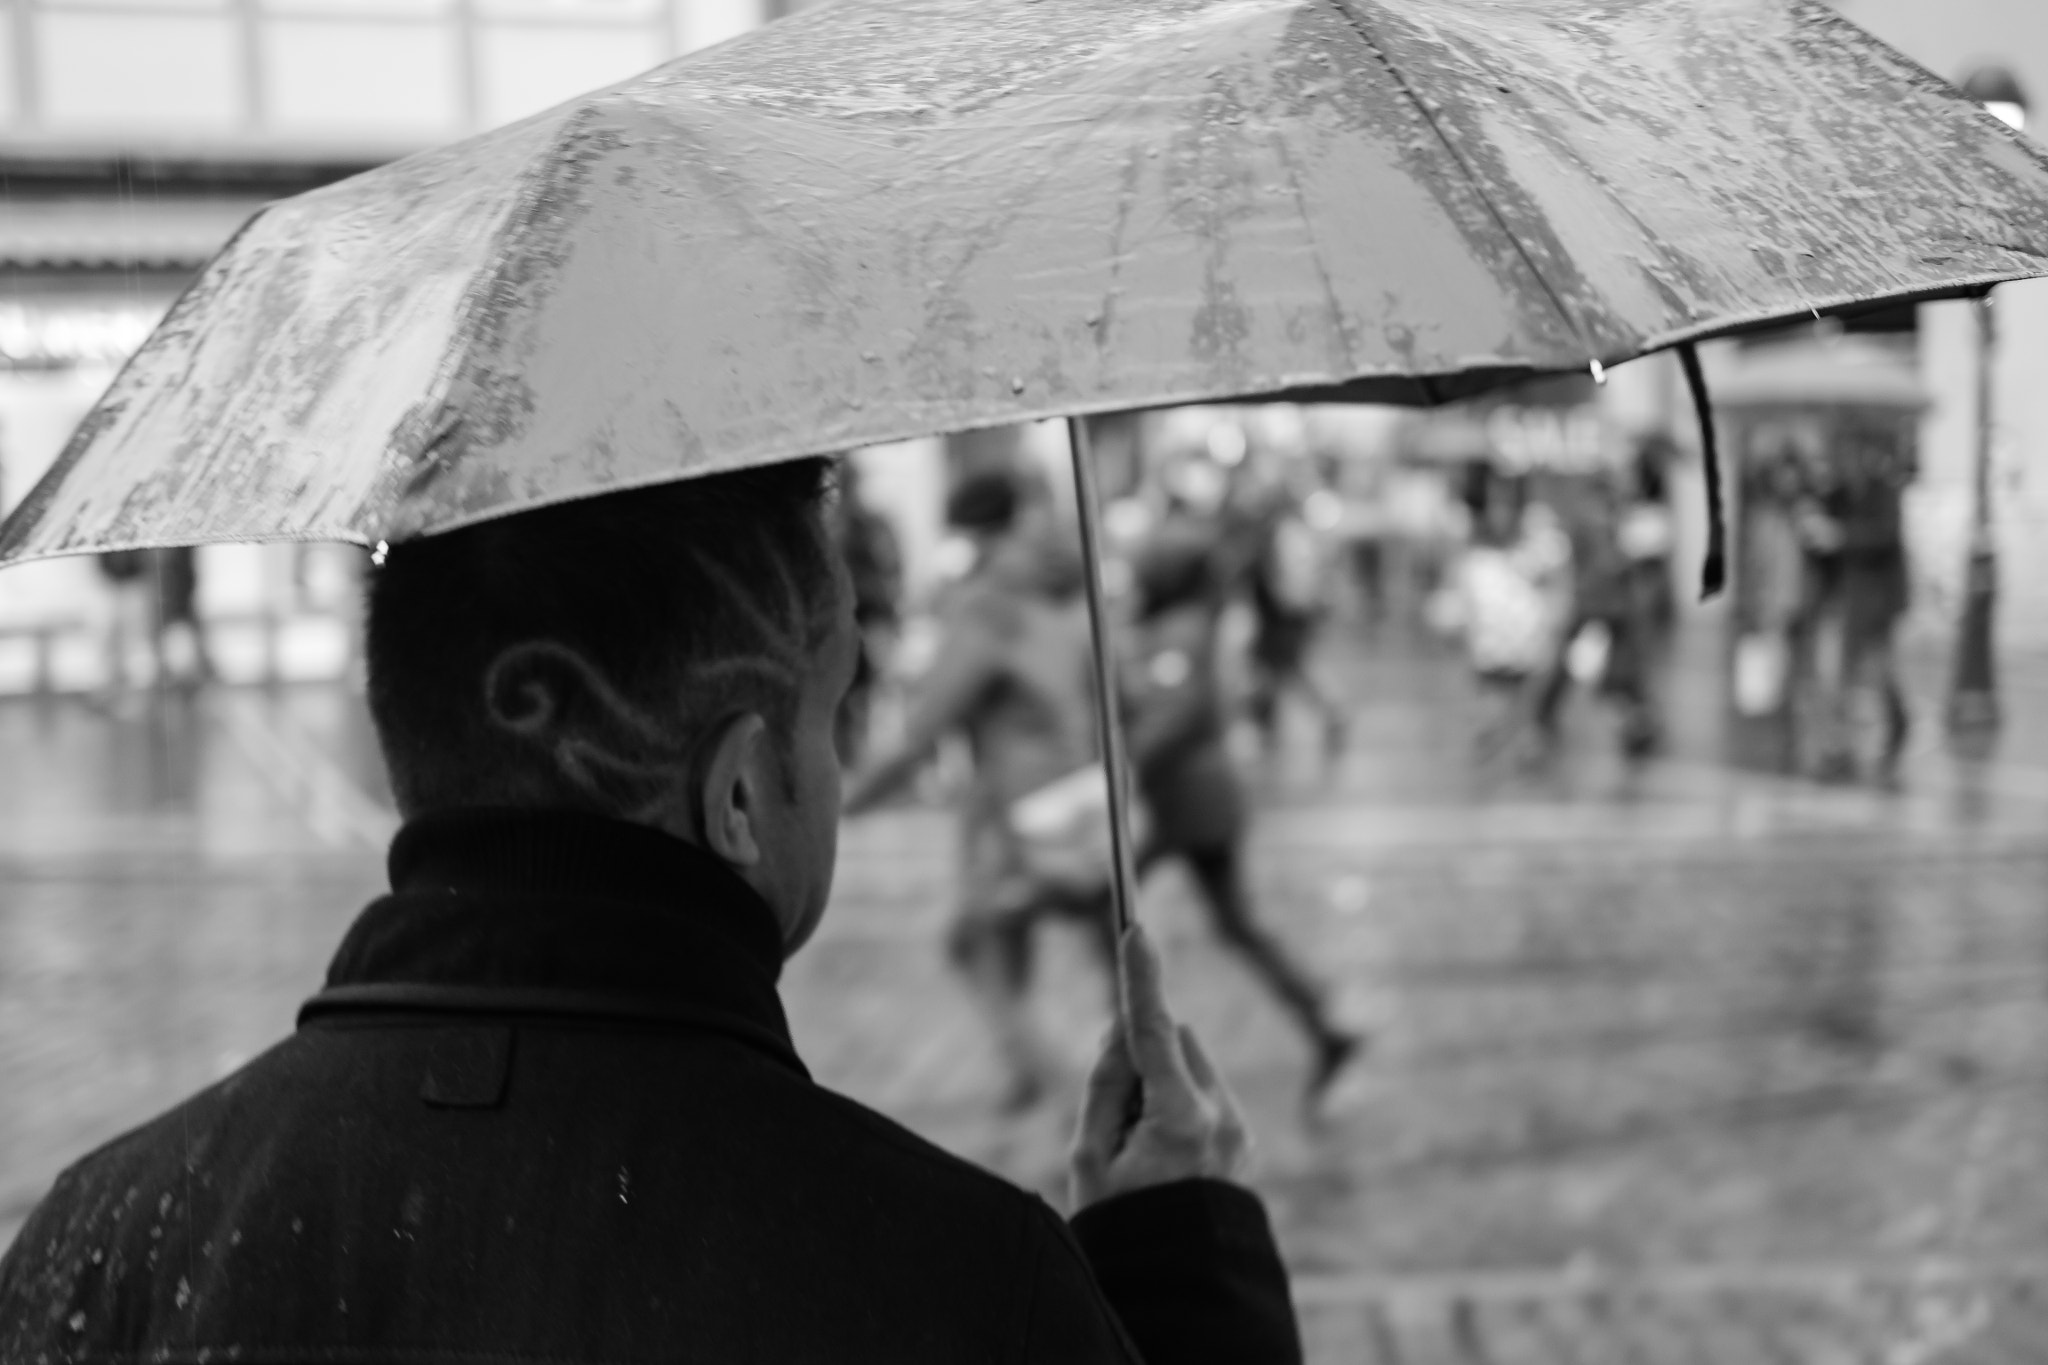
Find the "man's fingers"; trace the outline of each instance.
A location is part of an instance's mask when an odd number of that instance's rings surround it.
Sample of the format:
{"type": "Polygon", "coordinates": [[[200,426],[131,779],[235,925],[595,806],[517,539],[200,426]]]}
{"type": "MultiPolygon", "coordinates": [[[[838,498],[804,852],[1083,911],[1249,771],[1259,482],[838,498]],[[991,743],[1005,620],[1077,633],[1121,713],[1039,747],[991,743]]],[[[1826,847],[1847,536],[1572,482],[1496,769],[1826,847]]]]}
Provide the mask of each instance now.
{"type": "Polygon", "coordinates": [[[1152,1077],[1185,1076],[1174,1022],[1165,1000],[1161,967],[1156,953],[1143,929],[1134,923],[1125,931],[1120,958],[1127,1031],[1134,1062],[1141,1075],[1152,1077]]]}
{"type": "Polygon", "coordinates": [[[1129,1050],[1121,1028],[1112,1029],[1089,1076],[1083,1099],[1077,1146],[1106,1158],[1118,1150],[1129,1107],[1129,1096],[1137,1081],[1129,1050]]]}

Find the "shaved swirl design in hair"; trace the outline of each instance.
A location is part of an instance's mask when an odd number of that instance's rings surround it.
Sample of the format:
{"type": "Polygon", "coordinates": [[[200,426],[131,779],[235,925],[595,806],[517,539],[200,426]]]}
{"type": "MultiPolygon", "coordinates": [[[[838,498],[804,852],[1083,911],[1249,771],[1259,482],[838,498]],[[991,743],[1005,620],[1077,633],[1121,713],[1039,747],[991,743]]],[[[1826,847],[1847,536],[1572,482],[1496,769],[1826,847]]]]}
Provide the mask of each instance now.
{"type": "Polygon", "coordinates": [[[786,747],[805,680],[828,629],[839,591],[821,511],[829,484],[829,461],[804,461],[585,500],[396,546],[370,582],[368,632],[371,705],[402,812],[475,804],[568,806],[645,822],[678,796],[699,740],[713,727],[747,711],[762,715],[793,782],[786,747]]]}

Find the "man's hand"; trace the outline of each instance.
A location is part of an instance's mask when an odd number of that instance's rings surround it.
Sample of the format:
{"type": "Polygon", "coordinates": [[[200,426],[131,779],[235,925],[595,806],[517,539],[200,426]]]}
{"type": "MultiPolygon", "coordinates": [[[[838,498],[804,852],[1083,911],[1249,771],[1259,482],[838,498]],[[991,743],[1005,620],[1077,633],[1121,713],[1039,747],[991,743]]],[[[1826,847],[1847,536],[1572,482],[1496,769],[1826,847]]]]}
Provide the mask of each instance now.
{"type": "Polygon", "coordinates": [[[1251,1142],[1235,1101],[1190,1030],[1175,1023],[1165,1003],[1159,960],[1143,930],[1134,925],[1126,932],[1119,955],[1124,1016],[1110,1032],[1088,1084],[1071,1164],[1075,1210],[1124,1193],[1193,1177],[1240,1179],[1249,1164],[1251,1142]]]}

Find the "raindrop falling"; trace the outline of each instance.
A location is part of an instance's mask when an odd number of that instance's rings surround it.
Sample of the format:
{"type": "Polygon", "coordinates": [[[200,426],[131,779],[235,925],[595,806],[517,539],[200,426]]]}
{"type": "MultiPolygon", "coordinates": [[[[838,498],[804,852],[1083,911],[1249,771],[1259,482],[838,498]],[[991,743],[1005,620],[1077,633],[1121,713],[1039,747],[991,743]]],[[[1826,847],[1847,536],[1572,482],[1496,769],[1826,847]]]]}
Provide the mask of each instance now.
{"type": "Polygon", "coordinates": [[[192,1298],[192,1294],[187,1277],[181,1275],[177,1282],[174,1302],[177,1309],[182,1310],[188,1307],[192,1298]]]}

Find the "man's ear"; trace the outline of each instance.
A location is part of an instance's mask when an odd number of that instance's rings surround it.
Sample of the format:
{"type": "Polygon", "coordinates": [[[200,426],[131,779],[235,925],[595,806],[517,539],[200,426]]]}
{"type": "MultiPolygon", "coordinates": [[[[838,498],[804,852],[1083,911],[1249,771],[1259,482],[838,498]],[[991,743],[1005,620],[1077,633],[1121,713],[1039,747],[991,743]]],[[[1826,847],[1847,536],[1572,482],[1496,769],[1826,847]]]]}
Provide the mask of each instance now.
{"type": "Polygon", "coordinates": [[[699,764],[696,785],[701,840],[706,848],[734,867],[752,867],[762,859],[761,836],[758,824],[768,767],[768,741],[764,719],[749,711],[732,717],[718,725],[699,764]]]}

